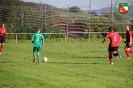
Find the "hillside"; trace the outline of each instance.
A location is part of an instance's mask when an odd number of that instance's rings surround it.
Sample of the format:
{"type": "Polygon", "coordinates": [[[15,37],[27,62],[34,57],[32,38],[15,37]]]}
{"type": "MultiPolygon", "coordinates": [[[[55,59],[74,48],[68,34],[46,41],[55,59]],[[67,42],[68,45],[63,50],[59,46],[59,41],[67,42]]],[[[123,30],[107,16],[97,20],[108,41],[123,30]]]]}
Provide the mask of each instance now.
{"type": "Polygon", "coordinates": [[[48,8],[58,8],[56,7],[48,4],[42,3],[44,4],[40,3],[29,2],[25,2],[21,0],[0,0],[0,4],[6,4],[18,6],[35,6],[33,7],[38,6],[39,9],[40,7],[40,6],[44,8],[42,8],[43,10],[46,5],[47,7],[48,8]]]}
{"type": "MultiPolygon", "coordinates": [[[[102,13],[111,13],[111,7],[106,7],[101,9],[91,10],[91,12],[95,12],[97,15],[102,15],[102,13]]],[[[126,18],[133,19],[133,12],[126,18]]],[[[129,12],[131,8],[131,6],[129,6],[129,12]]],[[[84,11],[88,13],[89,11],[84,11]]],[[[114,12],[114,9],[113,9],[113,12],[114,12]]],[[[118,8],[117,8],[118,9],[118,8]]],[[[118,11],[119,11],[119,10],[118,11]]]]}

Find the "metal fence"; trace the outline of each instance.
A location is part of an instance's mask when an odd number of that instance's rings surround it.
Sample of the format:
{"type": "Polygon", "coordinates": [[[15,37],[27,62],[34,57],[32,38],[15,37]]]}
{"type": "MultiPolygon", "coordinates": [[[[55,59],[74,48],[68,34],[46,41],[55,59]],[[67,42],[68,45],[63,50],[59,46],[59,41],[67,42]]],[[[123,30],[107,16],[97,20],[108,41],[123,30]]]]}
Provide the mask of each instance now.
{"type": "MultiPolygon", "coordinates": [[[[33,33],[8,33],[6,38],[9,40],[15,40],[16,43],[18,43],[18,41],[25,40],[31,40],[31,35],[32,37],[33,33]]],[[[86,34],[90,33],[91,36],[90,39],[86,38],[87,39],[83,38],[77,38],[80,39],[86,39],[84,40],[89,41],[95,39],[93,40],[97,39],[101,39],[105,37],[104,36],[109,32],[69,32],[69,34],[86,34]]],[[[56,39],[54,37],[52,38],[47,37],[50,35],[56,36],[54,35],[59,35],[64,36],[60,39],[62,39],[62,41],[66,43],[68,41],[67,34],[68,33],[63,32],[65,33],[42,33],[47,41],[48,38],[48,40],[51,39],[51,40],[56,39]]],[[[125,33],[126,32],[119,32],[122,37],[125,38],[125,35],[124,37],[125,33]]]]}

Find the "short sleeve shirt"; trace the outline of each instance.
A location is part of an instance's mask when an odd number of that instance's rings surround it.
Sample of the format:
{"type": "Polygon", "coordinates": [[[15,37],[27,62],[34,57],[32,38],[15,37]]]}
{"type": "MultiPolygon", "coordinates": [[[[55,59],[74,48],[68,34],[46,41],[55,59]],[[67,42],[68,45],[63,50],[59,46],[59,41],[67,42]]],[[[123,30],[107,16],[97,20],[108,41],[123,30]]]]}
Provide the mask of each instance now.
{"type": "Polygon", "coordinates": [[[112,31],[114,32],[110,32],[106,35],[107,36],[105,37],[110,39],[110,41],[109,45],[112,47],[119,47],[120,46],[121,36],[120,37],[119,33],[112,31]]]}
{"type": "Polygon", "coordinates": [[[0,28],[0,32],[1,36],[0,34],[1,39],[4,39],[6,37],[7,29],[8,28],[0,28]]]}
{"type": "Polygon", "coordinates": [[[132,32],[133,31],[129,30],[127,31],[126,32],[126,41],[129,42],[130,42],[130,37],[132,36],[132,32]]]}
{"type": "Polygon", "coordinates": [[[42,45],[42,41],[44,40],[44,36],[40,33],[36,32],[38,33],[33,34],[32,39],[33,41],[34,39],[34,47],[41,47],[42,45]]]}

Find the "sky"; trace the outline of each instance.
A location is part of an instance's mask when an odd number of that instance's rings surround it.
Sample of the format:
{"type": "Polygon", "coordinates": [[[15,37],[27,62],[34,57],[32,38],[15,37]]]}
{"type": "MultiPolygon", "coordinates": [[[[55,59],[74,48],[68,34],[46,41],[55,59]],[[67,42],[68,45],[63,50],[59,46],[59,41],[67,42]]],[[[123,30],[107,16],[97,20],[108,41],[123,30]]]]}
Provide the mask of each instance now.
{"type": "MultiPolygon", "coordinates": [[[[31,2],[40,3],[47,4],[58,7],[59,8],[67,8],[67,5],[69,7],[73,6],[77,6],[81,8],[82,9],[88,9],[90,4],[90,1],[91,1],[91,10],[104,8],[105,7],[110,7],[111,5],[111,0],[27,0],[23,0],[21,1],[27,2],[31,2]]],[[[133,4],[133,0],[118,0],[118,4],[121,3],[128,3],[131,4],[129,2],[131,1],[133,4]]],[[[114,5],[117,0],[112,0],[112,4],[114,5]]]]}

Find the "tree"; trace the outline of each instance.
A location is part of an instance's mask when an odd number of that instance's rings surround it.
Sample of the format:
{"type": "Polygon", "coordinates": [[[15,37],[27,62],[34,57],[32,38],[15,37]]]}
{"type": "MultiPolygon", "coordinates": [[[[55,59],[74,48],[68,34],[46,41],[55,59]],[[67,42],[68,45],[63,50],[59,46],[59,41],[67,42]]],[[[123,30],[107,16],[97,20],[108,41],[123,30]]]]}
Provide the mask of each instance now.
{"type": "Polygon", "coordinates": [[[69,10],[69,12],[81,12],[81,9],[80,8],[76,6],[72,6],[69,10]]]}

